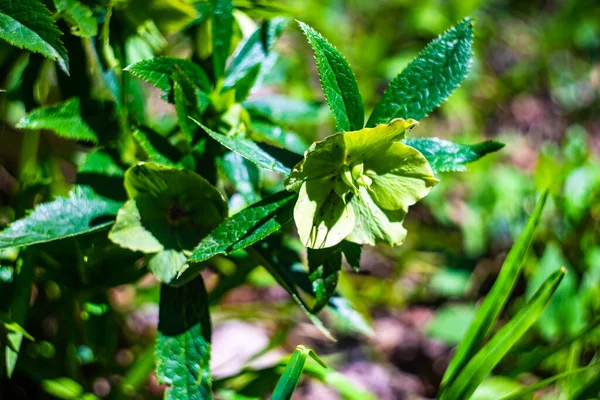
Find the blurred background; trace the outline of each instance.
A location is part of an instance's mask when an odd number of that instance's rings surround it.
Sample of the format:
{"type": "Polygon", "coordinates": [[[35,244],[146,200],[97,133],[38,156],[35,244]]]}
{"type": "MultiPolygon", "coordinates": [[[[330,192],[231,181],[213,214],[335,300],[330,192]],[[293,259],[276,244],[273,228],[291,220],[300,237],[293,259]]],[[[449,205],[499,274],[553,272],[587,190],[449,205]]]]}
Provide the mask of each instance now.
{"type": "MultiPolygon", "coordinates": [[[[321,315],[339,341],[330,343],[307,320],[281,287],[262,269],[253,270],[239,287],[215,297],[212,368],[216,380],[236,375],[243,367],[272,365],[300,343],[314,349],[331,367],[380,399],[433,399],[447,363],[473,315],[476,302],[489,290],[507,253],[535,203],[536,195],[548,186],[552,193],[521,279],[505,316],[513,315],[550,272],[562,265],[569,271],[555,298],[535,327],[501,365],[500,371],[517,371],[525,354],[576,334],[591,323],[600,309],[600,3],[594,0],[498,1],[458,0],[290,0],[279,2],[290,8],[293,16],[311,25],[340,50],[354,69],[367,109],[372,109],[388,84],[429,41],[466,16],[475,16],[475,56],[468,78],[443,105],[411,132],[415,136],[435,136],[466,144],[492,138],[506,144],[506,148],[468,167],[468,172],[440,174],[441,183],[408,214],[406,225],[409,233],[404,246],[364,248],[359,273],[347,268],[340,279],[339,290],[365,317],[352,325],[327,310],[321,315]]],[[[86,335],[102,335],[109,353],[97,354],[82,338],[74,349],[95,396],[109,399],[112,387],[125,378],[135,383],[138,398],[160,397],[163,389],[152,377],[145,379],[152,365],[152,343],[156,333],[158,286],[149,276],[136,283],[109,290],[107,307],[111,308],[110,326],[103,320],[86,328],[86,335]],[[111,359],[112,369],[99,368],[94,362],[99,356],[111,359]]],[[[263,96],[282,95],[304,100],[277,114],[278,122],[302,135],[289,146],[301,150],[314,140],[333,133],[334,123],[325,104],[311,50],[296,24],[291,23],[277,46],[280,54],[260,90],[250,96],[257,104],[263,96]]],[[[5,394],[33,393],[45,399],[42,390],[31,385],[32,377],[55,357],[56,335],[63,321],[58,314],[47,311],[61,297],[59,286],[49,278],[34,289],[38,298],[28,320],[40,340],[24,345],[25,355],[13,381],[7,384],[5,394]]],[[[17,155],[27,149],[14,132],[0,131],[0,228],[22,212],[11,206],[17,155]]],[[[65,194],[76,171],[60,158],[73,149],[50,134],[40,143],[48,188],[44,195],[65,194]]],[[[557,353],[535,368],[537,377],[551,376],[563,371],[565,364],[592,357],[600,346],[600,331],[594,333],[582,344],[557,353]]],[[[339,390],[308,378],[299,387],[295,399],[339,399],[339,390]]],[[[154,127],[174,122],[173,110],[147,87],[153,103],[149,116],[154,127]]],[[[510,377],[487,381],[482,389],[493,392],[497,386],[511,387],[528,382],[528,376],[510,377]]],[[[539,394],[541,399],[569,399],[568,390],[559,384],[539,394]]],[[[21,111],[8,108],[11,102],[3,101],[3,119],[17,121],[21,111]]],[[[84,311],[90,320],[105,313],[91,305],[84,311]]],[[[217,275],[206,271],[208,290],[217,286],[217,275]]],[[[222,272],[230,267],[223,259],[213,268],[222,272]]],[[[178,44],[177,34],[166,39],[178,44]]]]}

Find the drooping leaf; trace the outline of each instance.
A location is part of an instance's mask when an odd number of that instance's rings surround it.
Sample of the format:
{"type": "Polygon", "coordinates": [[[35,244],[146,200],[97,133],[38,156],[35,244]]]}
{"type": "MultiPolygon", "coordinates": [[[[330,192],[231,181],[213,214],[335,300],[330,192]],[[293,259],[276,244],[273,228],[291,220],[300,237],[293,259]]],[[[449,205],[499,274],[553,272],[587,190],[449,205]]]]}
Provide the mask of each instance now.
{"type": "Polygon", "coordinates": [[[471,62],[472,52],[472,18],[467,18],[447,31],[432,42],[391,82],[373,111],[367,123],[367,127],[372,127],[380,123],[386,123],[395,118],[413,118],[418,120],[424,117],[447,98],[466,76],[471,62]]]}
{"type": "Polygon", "coordinates": [[[233,7],[232,0],[211,0],[213,12],[212,19],[213,58],[213,71],[215,78],[217,82],[224,74],[226,62],[229,55],[230,48],[233,31],[233,7]]]}
{"type": "Polygon", "coordinates": [[[60,39],[61,32],[56,26],[48,9],[40,2],[36,0],[17,0],[13,1],[0,1],[0,38],[19,48],[24,48],[33,52],[39,53],[58,62],[59,66],[68,74],[69,73],[68,58],[66,49],[60,39]]]}
{"type": "Polygon", "coordinates": [[[344,240],[341,243],[341,250],[345,257],[349,265],[357,272],[360,268],[360,260],[362,247],[358,244],[344,240]]]}
{"type": "Polygon", "coordinates": [[[416,149],[423,154],[431,166],[434,172],[462,171],[466,171],[466,164],[476,161],[488,154],[498,151],[504,147],[504,144],[496,141],[487,141],[473,145],[463,145],[437,138],[412,138],[406,140],[404,143],[416,149]]]}
{"type": "Polygon", "coordinates": [[[300,345],[295,350],[282,375],[279,380],[271,398],[273,400],[290,400],[300,380],[306,361],[309,356],[319,363],[323,368],[327,368],[325,365],[320,359],[313,350],[312,350],[300,345]]]}
{"type": "Polygon", "coordinates": [[[264,169],[285,175],[289,174],[291,169],[281,161],[276,158],[270,153],[262,147],[249,139],[230,137],[213,131],[199,122],[194,121],[200,126],[214,139],[230,150],[235,152],[264,169]]]}
{"type": "MultiPolygon", "coordinates": [[[[257,30],[238,46],[233,56],[231,63],[227,69],[223,86],[223,91],[235,87],[237,83],[251,74],[253,70],[260,69],[262,63],[267,57],[270,50],[287,25],[287,18],[273,18],[275,19],[265,21],[257,30]]],[[[257,77],[255,73],[254,79],[257,77]]]]}
{"type": "Polygon", "coordinates": [[[449,384],[472,358],[477,351],[481,347],[510,296],[517,282],[524,264],[526,255],[541,217],[548,194],[546,190],[539,199],[533,212],[509,253],[503,264],[501,271],[492,288],[477,310],[475,316],[448,367],[442,381],[442,393],[446,385],[449,384]]]}
{"type": "Polygon", "coordinates": [[[296,194],[285,191],[282,191],[270,197],[248,207],[222,222],[211,234],[204,238],[195,249],[189,261],[194,262],[204,261],[218,254],[226,254],[243,249],[263,239],[278,230],[291,220],[293,207],[296,194]]]}
{"type": "Polygon", "coordinates": [[[324,249],[314,249],[308,248],[308,253],[309,277],[312,283],[314,293],[316,297],[316,302],[313,308],[313,312],[317,312],[327,305],[331,297],[334,295],[342,265],[341,254],[342,256],[341,245],[336,246],[324,249]]]}
{"type": "Polygon", "coordinates": [[[158,332],[156,342],[156,370],[158,381],[169,386],[165,394],[165,400],[199,400],[212,399],[211,389],[210,360],[211,326],[208,295],[202,277],[197,278],[183,286],[177,288],[166,285],[161,286],[158,332]]]}
{"type": "Polygon", "coordinates": [[[55,6],[58,12],[62,14],[71,27],[72,34],[83,37],[92,37],[97,35],[98,31],[98,24],[93,14],[93,11],[86,5],[77,0],[54,0],[55,6]]]}
{"type": "Polygon", "coordinates": [[[94,143],[98,143],[98,136],[83,118],[80,102],[79,98],[73,98],[62,103],[51,106],[46,106],[35,109],[30,112],[17,123],[17,128],[36,130],[45,129],[53,131],[58,135],[67,139],[86,141],[94,143]]]}
{"type": "Polygon", "coordinates": [[[110,239],[122,247],[150,254],[148,265],[152,273],[163,283],[171,283],[187,268],[185,252],[190,251],[207,234],[222,221],[227,214],[227,205],[218,190],[199,175],[189,170],[180,170],[146,161],[131,168],[125,173],[125,188],[130,199],[119,211],[114,225],[109,234],[110,239]]]}
{"type": "Polygon", "coordinates": [[[27,216],[14,222],[7,228],[0,232],[0,249],[12,247],[18,247],[51,241],[82,234],[102,229],[112,224],[113,219],[122,203],[99,196],[88,187],[82,186],[76,186],[71,192],[68,198],[57,198],[51,202],[40,204],[27,216]]]}
{"type": "Polygon", "coordinates": [[[325,98],[336,120],[338,132],[363,129],[364,124],[364,106],[355,77],[349,65],[340,52],[315,30],[306,24],[298,22],[314,52],[317,65],[325,98]]]}
{"type": "Polygon", "coordinates": [[[171,93],[175,70],[185,74],[197,88],[206,93],[211,92],[211,84],[209,79],[202,67],[188,60],[172,57],[157,57],[148,60],[144,60],[128,66],[124,70],[152,84],[164,92],[167,96],[171,93]]]}
{"type": "Polygon", "coordinates": [[[439,396],[439,400],[457,400],[468,399],[479,385],[489,374],[498,363],[537,320],[550,301],[566,272],[565,268],[560,268],[546,280],[527,304],[496,333],[473,357],[447,385],[439,396]]]}

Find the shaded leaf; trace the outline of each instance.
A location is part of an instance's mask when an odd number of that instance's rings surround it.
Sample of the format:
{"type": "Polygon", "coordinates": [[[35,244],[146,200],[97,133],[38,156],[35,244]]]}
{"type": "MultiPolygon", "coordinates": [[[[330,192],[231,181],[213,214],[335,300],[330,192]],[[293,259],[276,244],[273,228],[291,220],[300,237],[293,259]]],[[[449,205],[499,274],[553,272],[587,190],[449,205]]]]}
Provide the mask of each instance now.
{"type": "MultiPolygon", "coordinates": [[[[234,54],[231,63],[228,67],[223,85],[223,91],[235,87],[238,82],[252,74],[254,70],[259,69],[262,63],[267,57],[271,49],[275,42],[281,34],[287,24],[287,18],[275,18],[267,21],[239,45],[234,54]]],[[[258,71],[256,71],[253,80],[256,79],[258,71]]]]}
{"type": "Polygon", "coordinates": [[[345,257],[349,265],[357,272],[360,268],[360,259],[362,247],[358,244],[344,240],[341,243],[341,250],[345,257]]]}
{"type": "Polygon", "coordinates": [[[219,164],[227,177],[233,184],[236,190],[244,199],[247,204],[253,204],[260,200],[259,189],[260,170],[256,165],[234,152],[229,152],[219,159],[219,164]]]}
{"type": "Polygon", "coordinates": [[[280,95],[271,95],[245,100],[242,104],[251,114],[262,117],[270,121],[281,124],[298,124],[302,123],[309,124],[314,124],[319,123],[322,119],[321,108],[319,104],[292,98],[280,95]]]}
{"type": "Polygon", "coordinates": [[[461,171],[466,171],[466,164],[476,161],[488,154],[498,151],[504,147],[504,144],[496,141],[487,141],[473,145],[463,145],[437,138],[413,138],[405,140],[405,144],[418,150],[427,160],[432,168],[436,172],[461,171]]]}
{"type": "Polygon", "coordinates": [[[524,264],[525,258],[541,216],[548,194],[547,190],[540,197],[532,214],[529,218],[523,230],[512,247],[492,288],[477,310],[475,316],[448,367],[442,381],[442,394],[446,384],[453,382],[457,375],[472,358],[484,342],[503,308],[507,302],[517,282],[524,264]]]}
{"type": "Polygon", "coordinates": [[[391,82],[373,111],[367,123],[367,127],[372,127],[380,123],[386,123],[395,118],[413,118],[418,120],[424,117],[447,98],[450,93],[457,87],[467,74],[471,62],[472,52],[472,18],[466,18],[456,26],[450,29],[433,41],[391,82]]]}
{"type": "Polygon", "coordinates": [[[30,112],[18,122],[17,128],[24,129],[38,130],[45,129],[53,131],[58,135],[67,139],[86,141],[94,143],[98,143],[98,136],[83,118],[80,102],[79,98],[73,98],[62,103],[51,106],[46,106],[35,109],[30,112]]]}
{"type": "Polygon", "coordinates": [[[335,118],[338,132],[363,129],[364,124],[364,105],[353,72],[341,53],[322,36],[311,27],[299,21],[299,23],[304,33],[315,54],[315,58],[325,98],[335,118]]]}
{"type": "Polygon", "coordinates": [[[60,39],[61,32],[56,26],[48,9],[40,2],[36,0],[17,0],[13,1],[0,1],[0,38],[19,48],[24,48],[30,51],[38,53],[56,61],[65,73],[69,74],[68,58],[66,49],[60,39]]]}
{"type": "Polygon", "coordinates": [[[166,138],[147,128],[141,128],[133,131],[133,136],[140,146],[145,151],[148,156],[149,160],[164,165],[174,167],[185,167],[191,169],[195,169],[195,162],[192,156],[184,156],[179,149],[171,144],[166,138]]]}
{"type": "Polygon", "coordinates": [[[526,305],[512,318],[479,350],[454,379],[448,382],[448,386],[444,388],[439,397],[440,400],[460,400],[470,398],[475,390],[499,362],[514,345],[537,320],[549,303],[566,272],[565,268],[560,268],[548,278],[526,305]]]}
{"type": "Polygon", "coordinates": [[[14,222],[7,228],[0,232],[0,249],[29,245],[47,242],[90,232],[105,228],[113,223],[113,219],[122,203],[99,196],[88,187],[76,186],[70,193],[69,198],[57,198],[51,202],[40,204],[27,216],[14,222]]]}
{"type": "Polygon", "coordinates": [[[199,243],[188,261],[195,262],[200,262],[208,259],[218,254],[228,254],[245,248],[263,239],[278,230],[292,219],[292,211],[297,194],[285,191],[281,191],[270,197],[248,207],[222,222],[219,226],[199,243]]]}
{"type": "Polygon", "coordinates": [[[313,308],[313,312],[317,312],[327,304],[335,292],[342,263],[341,256],[342,253],[340,245],[324,249],[314,249],[308,248],[307,251],[309,270],[309,278],[312,283],[313,292],[316,298],[316,302],[313,308]]]}
{"type": "Polygon", "coordinates": [[[213,55],[213,71],[216,82],[223,76],[227,59],[229,55],[230,48],[233,31],[233,7],[232,0],[211,0],[213,8],[212,23],[213,55]]]}
{"type": "Polygon", "coordinates": [[[177,69],[174,74],[174,82],[173,84],[175,108],[180,127],[188,143],[191,144],[194,140],[194,135],[198,127],[189,117],[199,119],[201,115],[211,103],[210,97],[195,87],[189,76],[177,69]]]}
{"type": "Polygon", "coordinates": [[[276,158],[266,150],[251,140],[227,136],[213,131],[197,121],[194,121],[200,126],[214,139],[230,150],[235,152],[264,169],[270,170],[287,176],[291,171],[291,169],[281,161],[276,158]]]}
{"type": "Polygon", "coordinates": [[[158,381],[170,386],[165,393],[165,400],[199,400],[212,399],[210,367],[211,326],[208,295],[202,277],[197,278],[183,286],[177,288],[162,284],[160,296],[159,321],[156,343],[156,372],[158,381]]]}

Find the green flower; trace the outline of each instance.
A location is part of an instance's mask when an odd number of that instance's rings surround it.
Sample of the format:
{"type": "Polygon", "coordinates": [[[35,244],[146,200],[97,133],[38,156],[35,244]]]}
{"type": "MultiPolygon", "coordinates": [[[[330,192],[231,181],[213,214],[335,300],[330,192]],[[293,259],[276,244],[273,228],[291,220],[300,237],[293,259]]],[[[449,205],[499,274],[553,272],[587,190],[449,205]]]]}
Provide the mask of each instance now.
{"type": "Polygon", "coordinates": [[[380,242],[397,245],[402,243],[407,233],[402,224],[409,207],[425,196],[438,181],[433,175],[432,169],[422,154],[415,149],[400,142],[405,136],[405,132],[417,124],[415,120],[395,119],[389,123],[356,131],[337,133],[311,145],[301,162],[297,164],[285,182],[286,188],[291,191],[299,191],[299,197],[294,210],[294,217],[300,237],[305,246],[312,248],[325,248],[333,246],[345,239],[360,244],[374,244],[380,242]]]}
{"type": "Polygon", "coordinates": [[[125,188],[130,199],[119,210],[115,223],[109,234],[109,238],[122,247],[148,254],[148,266],[157,279],[165,283],[175,283],[177,278],[188,268],[187,257],[194,247],[227,216],[227,205],[219,191],[201,176],[189,170],[182,170],[148,162],[131,167],[125,174],[125,188]]]}

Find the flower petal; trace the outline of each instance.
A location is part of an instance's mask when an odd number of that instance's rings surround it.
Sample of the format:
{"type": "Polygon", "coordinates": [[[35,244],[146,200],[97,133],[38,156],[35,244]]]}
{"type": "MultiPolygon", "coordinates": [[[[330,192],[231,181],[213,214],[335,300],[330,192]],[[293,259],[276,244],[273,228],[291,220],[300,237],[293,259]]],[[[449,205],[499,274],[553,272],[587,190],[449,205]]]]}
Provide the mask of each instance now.
{"type": "Polygon", "coordinates": [[[305,153],[304,159],[295,166],[285,182],[286,188],[290,191],[297,191],[302,183],[308,179],[319,179],[327,177],[331,177],[338,174],[343,164],[345,151],[344,150],[343,134],[338,133],[321,140],[323,141],[313,143],[305,153]]]}
{"type": "Polygon", "coordinates": [[[294,218],[301,241],[306,247],[315,248],[324,248],[336,245],[352,232],[355,222],[355,216],[353,210],[334,192],[334,179],[329,179],[307,180],[300,188],[299,197],[294,209],[294,218]]]}
{"type": "Polygon", "coordinates": [[[345,164],[350,164],[354,161],[360,162],[369,157],[382,157],[379,153],[389,146],[392,142],[404,139],[407,130],[418,124],[415,120],[394,119],[388,124],[380,124],[373,128],[366,128],[356,131],[343,133],[346,153],[345,164]]]}
{"type": "Polygon", "coordinates": [[[373,245],[382,242],[395,246],[403,243],[407,233],[402,224],[406,212],[402,209],[391,211],[382,209],[373,201],[367,188],[361,187],[357,195],[350,201],[350,205],[356,216],[356,225],[350,234],[346,239],[355,243],[373,245]]]}
{"type": "Polygon", "coordinates": [[[373,180],[370,186],[372,199],[383,209],[390,210],[407,209],[429,193],[432,187],[439,182],[433,175],[431,167],[422,154],[413,148],[401,143],[393,143],[375,157],[368,158],[365,162],[366,174],[373,180]]]}

